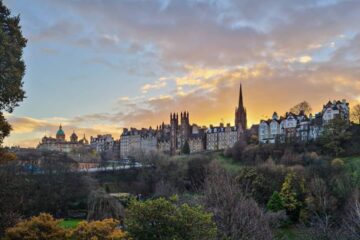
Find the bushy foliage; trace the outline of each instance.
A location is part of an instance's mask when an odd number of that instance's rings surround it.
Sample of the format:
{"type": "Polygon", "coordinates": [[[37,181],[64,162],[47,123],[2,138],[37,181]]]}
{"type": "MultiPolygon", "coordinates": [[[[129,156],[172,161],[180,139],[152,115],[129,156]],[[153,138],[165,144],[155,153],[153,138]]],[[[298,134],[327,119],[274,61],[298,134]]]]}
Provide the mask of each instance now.
{"type": "Polygon", "coordinates": [[[22,79],[25,72],[25,65],[22,59],[23,49],[26,45],[27,40],[22,35],[20,24],[20,18],[17,16],[11,16],[10,10],[0,0],[0,74],[0,129],[0,147],[4,138],[10,134],[11,127],[4,117],[3,111],[12,112],[15,107],[25,98],[25,91],[22,89],[23,85],[22,79]]]}
{"type": "Polygon", "coordinates": [[[334,118],[334,119],[325,124],[322,132],[319,138],[319,144],[320,142],[322,148],[323,154],[334,156],[339,156],[345,153],[345,145],[347,141],[351,139],[351,132],[347,131],[349,127],[349,123],[341,118],[334,118]]]}
{"type": "Polygon", "coordinates": [[[4,240],[20,240],[24,239],[33,240],[61,240],[66,239],[66,230],[62,229],[59,225],[59,220],[54,219],[51,215],[43,213],[38,216],[32,217],[31,219],[20,222],[13,227],[6,230],[5,236],[4,240]]]}
{"type": "Polygon", "coordinates": [[[127,234],[118,228],[119,225],[119,221],[112,219],[105,219],[101,221],[94,221],[88,222],[84,221],[79,224],[76,228],[68,233],[69,239],[84,240],[92,239],[101,240],[122,240],[129,239],[127,234]]]}
{"type": "Polygon", "coordinates": [[[274,212],[280,211],[284,209],[284,204],[282,199],[279,193],[280,192],[275,191],[269,200],[267,204],[267,209],[274,212]]]}
{"type": "Polygon", "coordinates": [[[38,216],[32,217],[31,219],[22,221],[17,224],[13,227],[6,230],[4,240],[21,240],[25,239],[32,240],[62,240],[66,239],[73,240],[96,240],[122,240],[129,239],[126,233],[118,228],[119,222],[113,219],[106,219],[102,221],[97,221],[89,222],[83,221],[74,229],[65,229],[60,226],[60,221],[53,218],[50,214],[43,213],[38,216]]]}
{"type": "Polygon", "coordinates": [[[131,202],[126,212],[125,226],[131,237],[141,240],[176,239],[191,240],[214,239],[216,235],[216,226],[212,219],[212,214],[204,212],[204,211],[200,206],[192,207],[186,204],[178,206],[168,200],[161,198],[145,201],[144,202],[136,201],[131,202]]]}
{"type": "Polygon", "coordinates": [[[291,218],[293,221],[297,221],[299,217],[301,207],[303,206],[305,189],[304,188],[304,179],[303,179],[292,172],[289,172],[286,176],[283,184],[281,190],[280,195],[283,202],[283,205],[288,214],[291,218]]]}

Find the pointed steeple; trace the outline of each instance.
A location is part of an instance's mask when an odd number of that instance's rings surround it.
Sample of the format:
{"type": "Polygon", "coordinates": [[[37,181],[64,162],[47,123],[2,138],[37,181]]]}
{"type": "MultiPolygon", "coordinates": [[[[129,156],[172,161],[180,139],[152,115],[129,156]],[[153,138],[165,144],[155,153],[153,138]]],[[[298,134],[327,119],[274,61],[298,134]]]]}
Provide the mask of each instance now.
{"type": "Polygon", "coordinates": [[[239,100],[238,105],[235,112],[235,126],[240,127],[244,132],[247,128],[247,119],[246,108],[245,110],[243,99],[242,85],[240,82],[239,100]]]}
{"type": "Polygon", "coordinates": [[[239,99],[239,103],[238,108],[242,108],[243,106],[243,98],[242,89],[242,85],[240,82],[240,90],[239,99]]]}

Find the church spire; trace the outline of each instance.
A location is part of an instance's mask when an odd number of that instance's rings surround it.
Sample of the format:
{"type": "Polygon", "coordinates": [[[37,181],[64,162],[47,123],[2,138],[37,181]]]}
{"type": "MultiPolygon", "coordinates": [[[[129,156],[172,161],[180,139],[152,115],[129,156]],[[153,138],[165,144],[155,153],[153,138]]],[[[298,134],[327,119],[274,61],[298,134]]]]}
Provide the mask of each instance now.
{"type": "Polygon", "coordinates": [[[240,90],[239,99],[239,103],[238,108],[242,108],[243,106],[243,98],[242,89],[242,85],[240,82],[240,90]]]}
{"type": "Polygon", "coordinates": [[[239,99],[238,106],[236,109],[235,114],[235,126],[239,127],[240,128],[244,131],[247,129],[247,119],[246,108],[245,110],[243,99],[242,84],[240,83],[239,99]]]}

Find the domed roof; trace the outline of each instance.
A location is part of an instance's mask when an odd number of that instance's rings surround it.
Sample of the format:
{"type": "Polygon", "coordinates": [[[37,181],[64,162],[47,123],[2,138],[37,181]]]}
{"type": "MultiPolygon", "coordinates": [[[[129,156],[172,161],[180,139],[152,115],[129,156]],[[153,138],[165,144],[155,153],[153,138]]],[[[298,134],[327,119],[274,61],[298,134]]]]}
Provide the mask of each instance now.
{"type": "Polygon", "coordinates": [[[75,132],[75,131],[71,134],[71,138],[77,138],[78,137],[75,132]]]}
{"type": "Polygon", "coordinates": [[[64,136],[65,134],[63,130],[62,131],[62,126],[60,125],[58,130],[56,134],[58,136],[64,136]]]}

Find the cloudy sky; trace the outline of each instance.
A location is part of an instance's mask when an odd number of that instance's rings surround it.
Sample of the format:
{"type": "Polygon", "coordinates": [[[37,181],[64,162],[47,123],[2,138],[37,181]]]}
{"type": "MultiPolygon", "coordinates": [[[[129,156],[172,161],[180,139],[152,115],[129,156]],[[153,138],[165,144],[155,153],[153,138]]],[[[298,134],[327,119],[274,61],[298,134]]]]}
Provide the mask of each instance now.
{"type": "Polygon", "coordinates": [[[74,130],[80,135],[92,135],[111,132],[118,139],[123,127],[154,127],[163,121],[169,122],[169,112],[185,110],[190,111],[190,120],[201,125],[217,124],[221,122],[234,122],[234,110],[237,102],[239,82],[243,83],[244,97],[250,123],[257,123],[260,119],[271,115],[274,110],[282,114],[300,101],[307,100],[316,112],[321,110],[321,105],[331,99],[347,99],[352,104],[360,102],[360,1],[324,0],[208,0],[3,0],[15,15],[20,14],[23,33],[29,40],[24,55],[27,70],[24,82],[27,98],[8,118],[15,129],[6,141],[7,145],[35,146],[44,134],[53,136],[60,122],[68,135],[74,130]]]}

